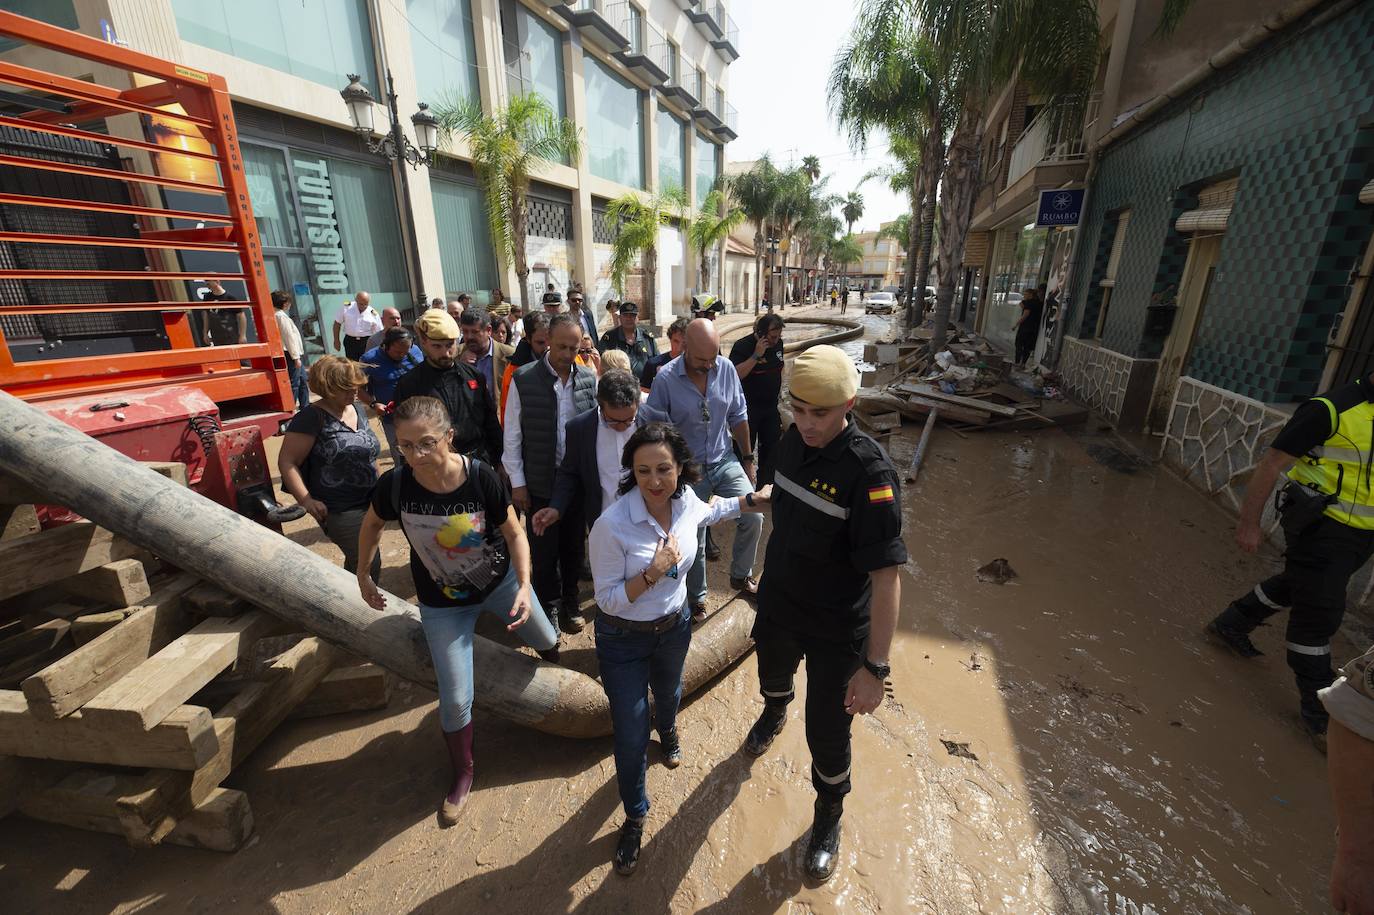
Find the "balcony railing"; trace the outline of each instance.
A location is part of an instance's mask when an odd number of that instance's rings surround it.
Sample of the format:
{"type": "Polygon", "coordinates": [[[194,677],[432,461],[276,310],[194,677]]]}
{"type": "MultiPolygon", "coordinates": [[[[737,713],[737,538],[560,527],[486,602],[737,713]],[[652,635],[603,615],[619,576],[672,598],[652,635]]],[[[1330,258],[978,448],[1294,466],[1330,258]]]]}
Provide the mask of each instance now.
{"type": "Polygon", "coordinates": [[[631,5],[625,0],[566,0],[552,8],[580,31],[584,39],[611,53],[625,50],[631,43],[630,32],[635,31],[631,5]]]}
{"type": "Polygon", "coordinates": [[[729,64],[733,62],[739,58],[739,29],[732,17],[725,13],[723,7],[717,6],[717,21],[723,24],[724,34],[712,40],[711,44],[729,64]]]}
{"type": "Polygon", "coordinates": [[[621,61],[636,75],[652,86],[662,86],[669,81],[673,50],[664,33],[649,20],[633,11],[629,26],[631,39],[629,47],[617,53],[621,61]]]}
{"type": "Polygon", "coordinates": [[[1096,93],[1084,99],[1048,106],[1038,114],[1025,129],[1012,149],[1006,186],[1012,185],[1033,168],[1041,165],[1070,162],[1086,158],[1087,138],[1098,116],[1101,95],[1096,93]]]}
{"type": "Polygon", "coordinates": [[[650,60],[666,74],[669,81],[673,81],[677,78],[678,68],[677,57],[674,45],[668,39],[664,33],[650,21],[647,26],[650,34],[648,54],[650,60]]]}

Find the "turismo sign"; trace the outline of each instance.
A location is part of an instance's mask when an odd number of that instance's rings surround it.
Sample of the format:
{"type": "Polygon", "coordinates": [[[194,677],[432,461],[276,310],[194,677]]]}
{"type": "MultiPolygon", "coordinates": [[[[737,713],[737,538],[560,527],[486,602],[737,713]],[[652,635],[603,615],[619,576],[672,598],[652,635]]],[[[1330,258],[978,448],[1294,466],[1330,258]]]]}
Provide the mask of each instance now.
{"type": "Polygon", "coordinates": [[[1078,226],[1085,190],[1077,189],[1045,190],[1040,192],[1035,226],[1042,227],[1078,226]]]}

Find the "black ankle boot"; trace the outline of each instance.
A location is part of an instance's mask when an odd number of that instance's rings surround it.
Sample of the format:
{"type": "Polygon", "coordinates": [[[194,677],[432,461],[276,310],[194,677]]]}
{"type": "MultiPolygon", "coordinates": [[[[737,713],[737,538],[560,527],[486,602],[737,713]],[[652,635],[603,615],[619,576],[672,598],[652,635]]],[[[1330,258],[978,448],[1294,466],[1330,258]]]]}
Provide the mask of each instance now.
{"type": "Polygon", "coordinates": [[[633,873],[637,866],[641,846],[644,818],[627,818],[622,826],[614,858],[614,864],[616,872],[624,877],[633,873]]]}
{"type": "Polygon", "coordinates": [[[1212,639],[1243,658],[1252,658],[1262,656],[1263,652],[1257,649],[1249,637],[1249,633],[1254,628],[1254,624],[1232,604],[1205,627],[1205,633],[1212,639]]]}
{"type": "Polygon", "coordinates": [[[816,799],[813,824],[804,862],[806,873],[812,880],[825,881],[832,876],[837,866],[841,831],[840,823],[843,807],[843,799],[821,796],[816,799]]]}
{"type": "Polygon", "coordinates": [[[765,704],[764,710],[751,728],[746,738],[745,751],[756,758],[766,752],[775,738],[782,730],[786,721],[786,706],[776,706],[765,704]]]}
{"type": "Polygon", "coordinates": [[[682,758],[681,747],[676,727],[666,732],[661,732],[659,736],[660,746],[664,764],[669,768],[676,768],[680,765],[682,758]]]}

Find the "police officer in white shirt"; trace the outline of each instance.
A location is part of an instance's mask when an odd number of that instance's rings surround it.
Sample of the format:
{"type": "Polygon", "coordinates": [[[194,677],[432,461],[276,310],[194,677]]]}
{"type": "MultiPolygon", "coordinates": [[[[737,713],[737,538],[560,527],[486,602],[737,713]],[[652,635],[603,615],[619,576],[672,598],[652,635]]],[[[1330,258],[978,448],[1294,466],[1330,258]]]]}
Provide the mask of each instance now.
{"type": "Polygon", "coordinates": [[[357,294],[352,302],[345,304],[340,310],[334,322],[333,331],[333,341],[335,350],[341,350],[351,361],[359,361],[366,350],[368,337],[384,329],[381,317],[370,305],[370,293],[363,291],[357,294]],[[344,338],[341,343],[341,332],[344,338]]]}

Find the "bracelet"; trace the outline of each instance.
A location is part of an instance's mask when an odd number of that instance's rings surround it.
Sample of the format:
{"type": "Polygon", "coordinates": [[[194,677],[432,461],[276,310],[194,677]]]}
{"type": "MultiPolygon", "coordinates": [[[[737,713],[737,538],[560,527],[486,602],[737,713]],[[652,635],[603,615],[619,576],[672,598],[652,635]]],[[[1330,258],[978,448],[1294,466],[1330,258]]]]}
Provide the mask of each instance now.
{"type": "Polygon", "coordinates": [[[651,589],[656,584],[656,580],[651,580],[648,575],[648,570],[646,569],[641,573],[641,577],[645,584],[647,589],[651,589]]]}
{"type": "Polygon", "coordinates": [[[751,493],[746,493],[745,498],[746,503],[750,508],[755,507],[755,502],[754,495],[751,491],[751,493]]]}
{"type": "Polygon", "coordinates": [[[755,457],[753,453],[749,453],[741,456],[741,463],[746,462],[753,462],[755,457]]]}

